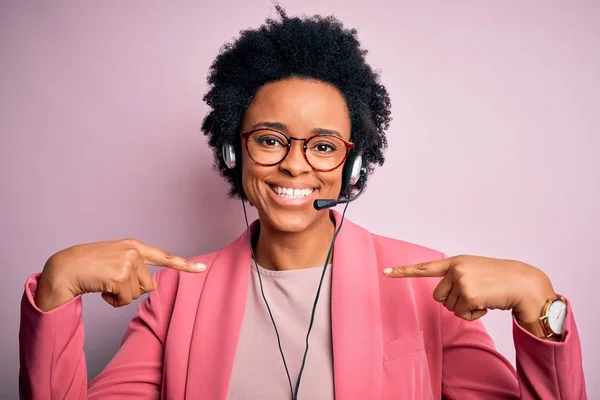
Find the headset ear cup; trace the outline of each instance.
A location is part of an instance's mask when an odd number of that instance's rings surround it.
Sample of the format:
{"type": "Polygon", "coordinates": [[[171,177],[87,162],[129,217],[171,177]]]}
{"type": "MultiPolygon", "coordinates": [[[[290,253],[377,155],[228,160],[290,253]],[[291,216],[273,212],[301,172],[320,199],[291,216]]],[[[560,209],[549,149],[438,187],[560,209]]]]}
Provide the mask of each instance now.
{"type": "Polygon", "coordinates": [[[362,158],[360,154],[355,157],[349,158],[344,166],[342,181],[342,188],[350,191],[352,186],[354,186],[358,181],[360,179],[362,166],[362,158]]]}
{"type": "Polygon", "coordinates": [[[230,144],[225,144],[222,148],[222,158],[228,169],[234,169],[236,165],[236,156],[234,147],[230,144]]]}
{"type": "Polygon", "coordinates": [[[354,160],[348,160],[344,166],[342,176],[342,191],[349,189],[349,185],[351,170],[351,165],[353,161],[354,160]]]}
{"type": "Polygon", "coordinates": [[[362,164],[362,156],[358,154],[351,164],[349,174],[347,185],[352,186],[356,185],[361,176],[362,164]]]}

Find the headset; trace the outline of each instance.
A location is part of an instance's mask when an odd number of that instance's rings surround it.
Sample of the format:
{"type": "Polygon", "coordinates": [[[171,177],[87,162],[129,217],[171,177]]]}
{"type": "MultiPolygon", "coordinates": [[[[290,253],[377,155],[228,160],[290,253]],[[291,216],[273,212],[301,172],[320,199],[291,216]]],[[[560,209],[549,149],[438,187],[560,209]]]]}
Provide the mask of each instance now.
{"type": "MultiPolygon", "coordinates": [[[[367,168],[362,165],[362,156],[358,153],[357,155],[349,156],[345,163],[342,178],[342,193],[344,188],[348,194],[348,198],[328,199],[318,199],[313,202],[313,206],[316,210],[320,210],[330,208],[340,204],[346,204],[343,211],[339,225],[336,229],[331,243],[323,269],[313,306],[309,326],[306,335],[306,342],[302,362],[294,389],[287,364],[281,344],[280,335],[264,292],[261,275],[259,271],[257,274],[259,281],[262,297],[265,304],[274,328],[280,353],[288,380],[292,400],[297,400],[300,383],[306,362],[309,346],[309,338],[313,323],[323,281],[332,253],[335,241],[342,227],[347,207],[349,203],[357,199],[362,193],[365,186],[367,175],[367,168]],[[359,188],[359,192],[354,196],[351,195],[353,187],[357,185],[362,179],[362,184],[359,188]]],[[[234,145],[228,143],[222,146],[222,158],[227,168],[234,171],[240,186],[242,185],[240,169],[236,169],[236,155],[234,145]]],[[[252,241],[245,204],[242,198],[242,203],[246,225],[249,244],[253,262],[258,270],[258,266],[252,245],[252,241]]]]}
{"type": "MultiPolygon", "coordinates": [[[[357,154],[355,155],[350,155],[345,162],[342,178],[342,193],[345,189],[349,196],[344,199],[318,199],[314,201],[313,205],[316,210],[320,210],[333,207],[342,204],[351,202],[355,200],[361,195],[364,188],[367,175],[367,168],[362,165],[362,155],[357,154]],[[358,193],[354,196],[351,196],[352,188],[358,184],[361,180],[363,181],[358,193]]],[[[228,169],[234,170],[237,166],[235,149],[232,144],[225,144],[222,148],[222,157],[224,162],[228,169]]]]}

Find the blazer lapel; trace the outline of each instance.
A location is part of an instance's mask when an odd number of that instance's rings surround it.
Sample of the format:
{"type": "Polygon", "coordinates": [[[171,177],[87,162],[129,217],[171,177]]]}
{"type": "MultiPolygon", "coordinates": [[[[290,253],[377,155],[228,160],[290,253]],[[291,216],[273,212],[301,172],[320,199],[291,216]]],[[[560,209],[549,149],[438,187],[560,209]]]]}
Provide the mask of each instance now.
{"type": "MultiPolygon", "coordinates": [[[[373,399],[381,397],[381,386],[383,370],[382,337],[378,271],[376,255],[371,233],[344,219],[342,228],[335,242],[332,275],[332,329],[335,393],[337,399],[373,399]]],[[[333,212],[338,227],[341,217],[339,213],[333,212]]]]}
{"type": "MultiPolygon", "coordinates": [[[[382,368],[382,336],[377,262],[374,245],[370,233],[345,219],[336,241],[333,261],[331,309],[335,395],[337,399],[368,399],[381,397],[382,368]]],[[[248,238],[245,231],[240,237],[220,252],[209,267],[198,306],[191,343],[186,392],[186,399],[222,399],[226,398],[246,302],[251,258],[248,238]]],[[[340,213],[332,211],[338,227],[341,219],[340,213]]],[[[259,224],[256,220],[250,227],[254,233],[259,224]]]]}
{"type": "MultiPolygon", "coordinates": [[[[250,270],[251,256],[247,233],[245,231],[240,237],[218,253],[212,264],[208,266],[206,279],[199,302],[190,347],[190,353],[186,393],[186,399],[226,399],[227,392],[246,302],[250,270]]],[[[250,226],[253,233],[258,226],[257,221],[250,226]]]]}

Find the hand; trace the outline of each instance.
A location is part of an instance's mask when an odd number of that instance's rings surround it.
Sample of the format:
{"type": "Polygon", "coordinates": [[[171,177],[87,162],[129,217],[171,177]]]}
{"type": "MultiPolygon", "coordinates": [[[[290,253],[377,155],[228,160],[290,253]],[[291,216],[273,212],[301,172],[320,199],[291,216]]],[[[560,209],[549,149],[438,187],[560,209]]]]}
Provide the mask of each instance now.
{"type": "Polygon", "coordinates": [[[486,314],[488,309],[513,310],[519,323],[524,324],[534,322],[541,316],[543,307],[547,300],[556,295],[549,279],[542,271],[530,265],[516,261],[461,255],[440,260],[405,266],[385,269],[384,275],[394,278],[433,277],[443,277],[433,292],[433,297],[455,315],[468,321],[476,320],[486,314]]]}
{"type": "Polygon", "coordinates": [[[200,272],[206,269],[205,265],[190,261],[134,239],[124,239],[124,240],[108,241],[77,245],[60,251],[49,258],[40,277],[35,297],[36,306],[45,312],[55,308],[81,294],[97,292],[102,293],[102,298],[113,307],[119,307],[130,303],[143,294],[154,290],[157,286],[145,264],[167,267],[188,272],[200,272]]]}

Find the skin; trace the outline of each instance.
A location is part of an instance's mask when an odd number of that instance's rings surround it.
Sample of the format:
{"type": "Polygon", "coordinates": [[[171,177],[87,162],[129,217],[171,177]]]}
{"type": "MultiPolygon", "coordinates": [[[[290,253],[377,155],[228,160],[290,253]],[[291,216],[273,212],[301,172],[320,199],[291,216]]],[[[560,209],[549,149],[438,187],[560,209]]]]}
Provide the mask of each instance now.
{"type": "MultiPolygon", "coordinates": [[[[289,186],[291,182],[306,185],[316,188],[312,198],[338,198],[341,188],[343,166],[329,172],[314,171],[305,160],[300,142],[294,142],[287,156],[279,165],[268,167],[255,164],[244,150],[242,162],[242,180],[245,193],[258,212],[261,224],[261,229],[256,248],[257,263],[266,268],[280,270],[305,268],[323,265],[334,233],[334,224],[326,210],[316,211],[309,200],[301,207],[294,208],[282,206],[275,201],[270,194],[269,184],[278,183],[282,186],[289,186]]],[[[325,129],[337,131],[343,139],[350,140],[351,121],[344,98],[335,87],[312,80],[290,79],[265,85],[257,93],[245,114],[241,130],[247,131],[264,122],[277,123],[287,126],[282,131],[291,137],[304,138],[312,136],[315,129],[325,129]]]]}
{"type": "MultiPolygon", "coordinates": [[[[261,227],[255,250],[257,262],[267,269],[280,270],[316,267],[323,264],[334,233],[334,224],[327,210],[317,211],[311,206],[314,198],[337,198],[340,192],[343,167],[329,172],[314,171],[304,158],[300,142],[294,142],[288,156],[278,165],[267,167],[259,165],[252,161],[244,149],[242,160],[242,183],[248,199],[257,208],[261,227]],[[311,200],[299,206],[284,206],[274,199],[270,187],[271,183],[287,187],[298,184],[316,188],[311,200]]],[[[540,317],[545,301],[556,296],[549,278],[540,270],[523,262],[472,256],[457,256],[438,261],[386,269],[383,274],[391,279],[442,277],[433,294],[434,299],[461,318],[471,321],[481,317],[490,309],[512,310],[520,324],[538,337],[543,336],[533,323],[540,317]]],[[[40,278],[35,300],[40,309],[48,311],[84,293],[101,292],[104,300],[115,307],[122,306],[156,287],[145,265],[157,265],[189,272],[203,272],[206,267],[169,253],[154,246],[131,239],[77,245],[59,252],[49,259],[40,278]]],[[[244,115],[241,131],[248,131],[262,123],[278,124],[287,135],[302,139],[311,136],[315,129],[335,130],[345,140],[350,140],[351,122],[347,106],[341,93],[332,86],[318,81],[293,78],[264,85],[258,92],[244,115]]]]}
{"type": "Polygon", "coordinates": [[[386,268],[383,272],[385,276],[402,279],[409,278],[438,277],[442,278],[432,294],[434,298],[457,316],[468,321],[473,321],[485,315],[489,309],[512,310],[519,324],[538,337],[556,341],[555,337],[545,338],[540,326],[535,323],[541,316],[544,305],[548,299],[556,297],[555,292],[549,279],[541,270],[520,261],[507,260],[465,255],[461,255],[441,260],[392,268],[386,268]]]}
{"type": "Polygon", "coordinates": [[[146,265],[155,265],[190,272],[203,272],[206,267],[134,239],[124,239],[122,240],[106,241],[76,245],[60,251],[51,256],[46,263],[39,279],[35,297],[35,302],[38,308],[46,312],[58,307],[79,295],[90,293],[102,293],[102,298],[114,308],[129,304],[143,294],[154,290],[156,286],[146,265]]]}

